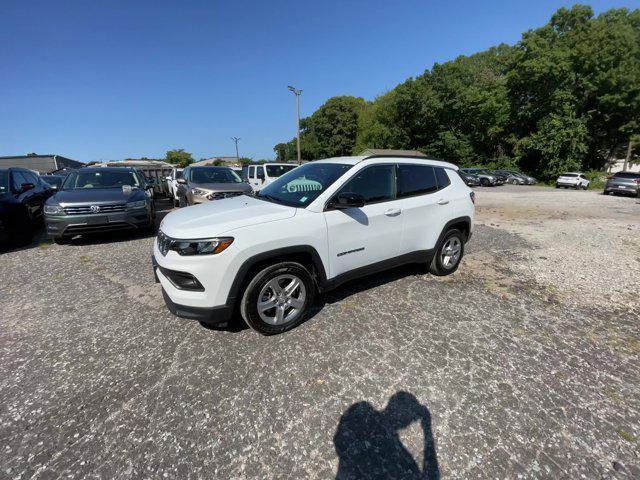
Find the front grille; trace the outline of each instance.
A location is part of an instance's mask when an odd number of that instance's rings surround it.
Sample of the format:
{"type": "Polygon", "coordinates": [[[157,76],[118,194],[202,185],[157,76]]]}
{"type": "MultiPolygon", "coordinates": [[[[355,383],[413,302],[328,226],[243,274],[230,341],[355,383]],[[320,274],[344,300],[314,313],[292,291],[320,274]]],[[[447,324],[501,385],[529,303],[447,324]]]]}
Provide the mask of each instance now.
{"type": "Polygon", "coordinates": [[[76,215],[99,214],[118,212],[125,211],[126,205],[124,204],[110,204],[106,205],[90,205],[74,206],[64,207],[64,211],[66,215],[76,215]]]}
{"type": "Polygon", "coordinates": [[[206,198],[210,200],[219,200],[221,199],[234,197],[238,196],[243,195],[243,192],[216,192],[209,194],[206,198]]]}

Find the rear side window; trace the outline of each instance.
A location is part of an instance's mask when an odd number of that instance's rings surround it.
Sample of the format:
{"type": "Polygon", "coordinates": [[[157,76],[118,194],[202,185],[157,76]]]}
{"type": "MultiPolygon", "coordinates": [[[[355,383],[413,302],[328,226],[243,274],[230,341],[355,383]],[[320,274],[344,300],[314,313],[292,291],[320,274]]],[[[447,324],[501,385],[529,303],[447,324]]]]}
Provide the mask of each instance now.
{"type": "Polygon", "coordinates": [[[434,167],[438,184],[438,189],[442,189],[450,185],[450,179],[447,173],[444,168],[438,167],[434,167]]]}
{"type": "Polygon", "coordinates": [[[411,165],[399,164],[398,169],[397,181],[398,183],[398,198],[413,196],[430,193],[438,190],[438,182],[436,178],[436,174],[433,167],[420,165],[411,165]]]}

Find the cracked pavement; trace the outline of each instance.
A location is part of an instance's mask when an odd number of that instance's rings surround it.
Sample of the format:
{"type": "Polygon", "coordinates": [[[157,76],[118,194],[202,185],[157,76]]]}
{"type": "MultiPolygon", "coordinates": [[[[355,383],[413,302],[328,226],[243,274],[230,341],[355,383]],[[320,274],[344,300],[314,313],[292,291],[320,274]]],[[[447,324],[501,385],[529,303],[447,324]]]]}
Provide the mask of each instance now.
{"type": "Polygon", "coordinates": [[[450,277],[436,278],[415,265],[354,281],[326,295],[309,321],[282,336],[264,337],[242,326],[222,331],[208,329],[193,321],[176,318],[166,310],[150,267],[152,238],[123,234],[77,240],[67,246],[49,245],[41,235],[29,248],[0,253],[2,315],[0,319],[0,478],[336,478],[640,478],[640,287],[640,245],[639,206],[634,199],[598,196],[592,192],[559,192],[539,187],[504,187],[478,190],[478,223],[459,271],[450,277]],[[559,252],[574,252],[595,270],[561,274],[553,269],[564,261],[559,252]],[[617,288],[615,267],[627,269],[620,278],[633,280],[617,288]],[[564,215],[552,215],[560,199],[564,215]]]}

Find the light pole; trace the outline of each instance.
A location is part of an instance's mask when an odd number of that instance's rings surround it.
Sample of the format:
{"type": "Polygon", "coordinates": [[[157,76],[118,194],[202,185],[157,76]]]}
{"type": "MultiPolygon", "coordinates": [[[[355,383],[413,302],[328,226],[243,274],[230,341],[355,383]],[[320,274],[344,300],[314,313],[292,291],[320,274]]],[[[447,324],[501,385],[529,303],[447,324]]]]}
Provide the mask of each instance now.
{"type": "Polygon", "coordinates": [[[239,137],[231,137],[231,139],[235,142],[236,154],[237,161],[239,164],[239,162],[238,143],[240,139],[239,137]]]}
{"type": "Polygon", "coordinates": [[[297,124],[297,160],[299,164],[301,161],[300,138],[300,119],[299,102],[299,98],[302,92],[302,90],[294,88],[293,86],[288,86],[288,88],[296,97],[297,124]]]}

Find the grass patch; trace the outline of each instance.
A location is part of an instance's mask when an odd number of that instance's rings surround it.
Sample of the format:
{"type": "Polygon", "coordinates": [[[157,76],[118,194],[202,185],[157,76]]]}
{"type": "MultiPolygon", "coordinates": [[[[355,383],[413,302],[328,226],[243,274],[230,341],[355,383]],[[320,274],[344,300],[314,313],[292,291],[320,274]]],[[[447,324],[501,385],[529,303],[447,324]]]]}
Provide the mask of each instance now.
{"type": "Polygon", "coordinates": [[[619,394],[615,389],[609,387],[605,387],[602,391],[603,395],[607,398],[615,403],[620,405],[624,403],[622,398],[619,394]]]}
{"type": "Polygon", "coordinates": [[[618,433],[620,437],[627,441],[627,442],[634,443],[637,441],[637,437],[625,431],[626,430],[619,429],[617,433],[618,433]]]}

